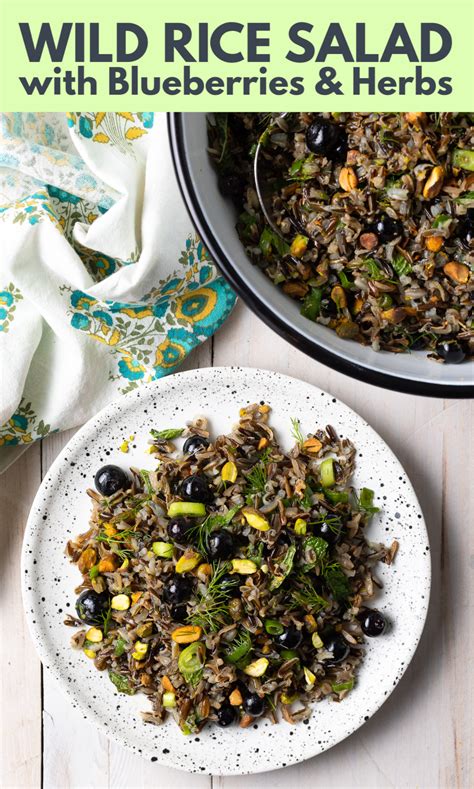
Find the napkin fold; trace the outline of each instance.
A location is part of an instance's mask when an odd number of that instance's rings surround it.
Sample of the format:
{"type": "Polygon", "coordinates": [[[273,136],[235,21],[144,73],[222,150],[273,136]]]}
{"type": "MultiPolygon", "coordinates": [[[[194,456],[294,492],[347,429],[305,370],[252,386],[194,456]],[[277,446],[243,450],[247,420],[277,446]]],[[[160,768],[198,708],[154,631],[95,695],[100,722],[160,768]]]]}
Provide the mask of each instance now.
{"type": "Polygon", "coordinates": [[[0,157],[0,471],[13,460],[12,448],[24,447],[54,431],[66,429],[82,423],[118,395],[176,370],[191,350],[211,336],[231,312],[236,295],[220,275],[189,221],[173,171],[165,113],[3,114],[1,118],[0,157]]]}

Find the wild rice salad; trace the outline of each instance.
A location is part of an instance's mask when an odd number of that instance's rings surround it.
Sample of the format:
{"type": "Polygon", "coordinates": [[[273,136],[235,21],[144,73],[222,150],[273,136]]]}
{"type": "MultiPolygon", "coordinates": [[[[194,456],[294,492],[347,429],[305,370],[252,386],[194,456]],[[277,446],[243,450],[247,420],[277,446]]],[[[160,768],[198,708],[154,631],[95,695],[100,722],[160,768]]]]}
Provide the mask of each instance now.
{"type": "Polygon", "coordinates": [[[301,313],[307,318],[330,327],[342,336],[379,349],[395,352],[426,349],[437,362],[458,363],[474,356],[474,113],[417,113],[285,113],[285,117],[260,114],[217,115],[209,128],[210,150],[219,171],[221,191],[235,200],[239,209],[238,232],[251,259],[289,296],[301,302],[301,313]],[[267,223],[257,197],[253,176],[253,161],[258,141],[262,144],[258,161],[259,183],[266,193],[264,204],[271,222],[267,223]]]}
{"type": "Polygon", "coordinates": [[[340,701],[352,690],[363,655],[365,636],[383,635],[388,623],[382,613],[366,606],[380,586],[374,571],[379,562],[391,563],[398,547],[395,541],[390,548],[367,542],[364,529],[375,511],[373,490],[350,487],[357,451],[347,438],[339,439],[331,426],[304,437],[296,419],[292,425],[296,443],[288,454],[282,451],[269,424],[269,406],[256,403],[240,410],[240,420],[231,433],[211,440],[205,418],[198,418],[184,429],[153,431],[151,451],[158,462],[155,472],[133,469],[128,474],[118,466],[106,465],[95,476],[95,490],[88,490],[93,504],[89,530],[67,544],[67,555],[83,574],[76,604],[77,618],[69,616],[65,623],[79,628],[71,642],[107,674],[119,693],[149,695],[151,711],[142,713],[146,722],[160,724],[170,713],[185,733],[197,732],[208,722],[246,727],[261,715],[294,723],[310,716],[310,703],[328,697],[340,701]],[[186,439],[179,453],[171,441],[181,435],[186,439]]]}

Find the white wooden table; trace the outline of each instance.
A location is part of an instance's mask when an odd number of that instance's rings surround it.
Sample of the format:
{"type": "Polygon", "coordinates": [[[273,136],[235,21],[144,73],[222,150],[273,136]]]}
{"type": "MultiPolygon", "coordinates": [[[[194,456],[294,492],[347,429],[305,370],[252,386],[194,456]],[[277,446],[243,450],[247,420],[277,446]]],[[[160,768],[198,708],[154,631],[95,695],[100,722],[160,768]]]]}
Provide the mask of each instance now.
{"type": "Polygon", "coordinates": [[[145,787],[200,789],[286,789],[293,784],[302,789],[318,787],[413,787],[430,789],[474,786],[473,706],[474,702],[474,502],[471,479],[474,468],[474,401],[446,401],[396,394],[357,382],[319,365],[278,338],[240,303],[222,330],[188,359],[187,368],[235,364],[273,369],[309,381],[334,394],[364,416],[393,448],[413,481],[427,520],[432,550],[433,586],[427,625],[418,651],[402,682],[380,711],[357,733],[325,754],[300,765],[255,777],[215,778],[188,775],[132,755],[98,733],[71,708],[41,666],[33,648],[22,611],[20,591],[20,551],[23,532],[30,505],[43,476],[72,433],[51,436],[28,450],[0,480],[0,591],[1,715],[0,786],[60,788],[145,787]]]}

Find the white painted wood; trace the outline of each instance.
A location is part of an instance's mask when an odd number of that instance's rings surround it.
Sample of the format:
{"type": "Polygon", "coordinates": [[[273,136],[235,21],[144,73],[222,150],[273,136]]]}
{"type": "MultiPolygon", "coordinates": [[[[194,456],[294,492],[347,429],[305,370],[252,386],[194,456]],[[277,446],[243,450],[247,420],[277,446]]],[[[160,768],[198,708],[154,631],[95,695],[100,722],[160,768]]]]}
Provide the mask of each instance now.
{"type": "MultiPolygon", "coordinates": [[[[433,561],[433,590],[427,628],[414,660],[398,688],[375,717],[353,736],[330,751],[302,765],[259,776],[223,779],[189,775],[162,768],[128,753],[96,733],[63,698],[48,677],[44,676],[44,789],[155,787],[166,789],[239,789],[285,789],[296,783],[300,789],[393,788],[406,789],[471,789],[474,785],[473,700],[474,616],[473,498],[470,478],[474,465],[474,402],[432,400],[389,392],[356,382],[318,364],[279,339],[240,303],[216,337],[190,356],[186,366],[239,365],[267,367],[311,382],[333,393],[364,416],[384,437],[402,461],[415,486],[428,523],[433,561]]],[[[40,478],[39,447],[32,448],[9,472],[8,483],[0,477],[2,514],[9,506],[9,515],[0,533],[7,547],[0,553],[2,624],[1,650],[14,651],[15,664],[3,693],[2,714],[3,761],[1,787],[38,787],[40,778],[40,690],[38,664],[24,629],[19,595],[18,548],[28,508],[40,478]],[[19,502],[17,492],[22,484],[19,502]]],[[[47,468],[67,438],[57,434],[43,443],[43,468],[47,468]]]]}

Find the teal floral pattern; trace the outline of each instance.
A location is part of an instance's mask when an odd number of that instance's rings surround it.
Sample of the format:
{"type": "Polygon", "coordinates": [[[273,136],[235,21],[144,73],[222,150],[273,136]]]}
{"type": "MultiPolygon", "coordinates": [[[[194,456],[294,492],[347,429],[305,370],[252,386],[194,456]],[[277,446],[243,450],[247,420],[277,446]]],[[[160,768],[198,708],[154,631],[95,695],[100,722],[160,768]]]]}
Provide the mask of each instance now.
{"type": "Polygon", "coordinates": [[[14,318],[17,304],[23,298],[21,292],[11,283],[6,286],[4,290],[0,291],[0,332],[7,333],[14,318]]]}
{"type": "Polygon", "coordinates": [[[223,279],[213,279],[214,273],[206,250],[198,238],[191,236],[187,239],[180,261],[184,269],[182,277],[173,276],[161,282],[159,287],[144,295],[140,302],[127,303],[108,300],[101,302],[79,290],[70,292],[71,326],[110,348],[117,363],[117,370],[113,380],[125,379],[120,391],[129,391],[132,385],[139,381],[147,382],[171,372],[181,364],[187,354],[215,331],[216,321],[223,321],[232,309],[236,297],[223,279]]]}
{"type": "Polygon", "coordinates": [[[26,445],[54,431],[74,426],[114,397],[176,370],[192,350],[213,334],[233,309],[235,297],[191,227],[173,175],[165,115],[143,112],[78,112],[70,113],[0,113],[0,223],[3,281],[0,288],[0,366],[8,365],[15,350],[15,376],[0,378],[0,446],[26,445]],[[21,325],[23,342],[16,343],[16,331],[21,325]],[[97,374],[98,384],[91,385],[90,376],[97,374]],[[78,393],[88,392],[78,405],[78,393]]]}

